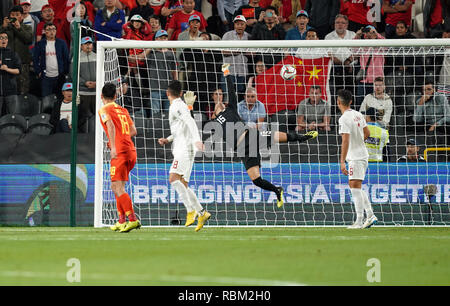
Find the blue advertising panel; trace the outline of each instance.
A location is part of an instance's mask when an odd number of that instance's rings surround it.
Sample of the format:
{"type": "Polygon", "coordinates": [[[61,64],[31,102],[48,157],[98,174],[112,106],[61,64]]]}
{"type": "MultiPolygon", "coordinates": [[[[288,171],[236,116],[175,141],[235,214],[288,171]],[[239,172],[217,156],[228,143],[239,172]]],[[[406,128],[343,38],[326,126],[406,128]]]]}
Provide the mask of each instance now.
{"type": "MultiPolygon", "coordinates": [[[[436,185],[436,194],[430,201],[438,203],[450,203],[450,193],[449,170],[447,163],[419,164],[376,163],[370,165],[362,187],[369,195],[373,203],[411,203],[426,202],[430,199],[424,195],[424,187],[428,185],[436,185]]],[[[276,185],[282,185],[285,190],[285,203],[343,203],[350,202],[351,198],[347,177],[341,174],[339,164],[304,164],[281,164],[273,168],[263,168],[261,172],[262,176],[276,185]]],[[[275,197],[274,193],[263,192],[253,184],[246,174],[244,168],[240,163],[220,164],[216,163],[208,164],[196,163],[192,172],[190,184],[197,192],[200,202],[204,204],[213,203],[236,203],[273,201],[275,197]]],[[[173,203],[177,200],[167,181],[170,164],[154,164],[150,165],[138,165],[133,171],[132,177],[134,200],[139,203],[173,203]]]]}
{"type": "MultiPolygon", "coordinates": [[[[37,214],[44,218],[46,212],[57,211],[62,223],[68,220],[70,177],[70,165],[0,165],[0,224],[28,224],[36,221],[37,214]]],[[[363,186],[373,204],[387,207],[392,210],[394,206],[407,206],[412,207],[425,203],[433,203],[439,206],[440,219],[445,223],[449,218],[448,209],[450,202],[449,166],[445,163],[416,163],[412,164],[384,163],[370,164],[363,186]],[[426,186],[433,185],[431,198],[425,194],[426,186]]],[[[338,164],[280,164],[272,168],[261,168],[262,177],[285,188],[285,208],[297,211],[311,207],[327,207],[331,214],[336,211],[331,206],[336,206],[351,202],[351,196],[346,175],[342,175],[338,164]]],[[[254,206],[275,202],[275,194],[264,191],[253,185],[241,163],[196,163],[193,169],[190,184],[197,194],[202,205],[214,205],[222,210],[226,210],[227,205],[232,205],[233,209],[248,208],[250,203],[254,206]]],[[[172,205],[178,205],[177,195],[168,182],[168,171],[171,164],[137,164],[131,174],[128,190],[135,205],[158,209],[172,205]]],[[[79,225],[93,225],[94,186],[95,170],[93,163],[77,166],[77,217],[79,225]]]]}

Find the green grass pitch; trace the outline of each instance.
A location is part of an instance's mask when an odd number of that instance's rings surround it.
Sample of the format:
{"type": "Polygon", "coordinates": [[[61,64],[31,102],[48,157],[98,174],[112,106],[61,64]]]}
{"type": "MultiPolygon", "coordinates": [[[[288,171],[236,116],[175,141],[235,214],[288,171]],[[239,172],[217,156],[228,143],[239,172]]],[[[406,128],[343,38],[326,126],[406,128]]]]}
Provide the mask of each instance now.
{"type": "Polygon", "coordinates": [[[375,227],[364,230],[350,230],[343,228],[215,228],[207,226],[197,234],[193,228],[145,228],[127,233],[112,232],[108,229],[55,227],[0,227],[0,285],[117,285],[200,286],[233,286],[342,285],[450,285],[450,228],[375,227]],[[67,276],[72,266],[67,264],[72,257],[79,261],[80,282],[74,283],[69,282],[67,276]],[[376,269],[380,282],[369,282],[367,276],[376,269]],[[367,264],[377,260],[377,265],[367,264]]]}

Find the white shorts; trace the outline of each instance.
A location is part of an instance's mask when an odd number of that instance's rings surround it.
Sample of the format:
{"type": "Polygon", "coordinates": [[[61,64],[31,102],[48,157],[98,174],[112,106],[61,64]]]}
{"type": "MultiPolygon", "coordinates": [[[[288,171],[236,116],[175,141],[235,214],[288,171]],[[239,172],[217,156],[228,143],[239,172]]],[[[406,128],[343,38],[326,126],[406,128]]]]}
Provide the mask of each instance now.
{"type": "Polygon", "coordinates": [[[366,172],[368,167],[368,161],[362,160],[358,160],[356,161],[349,161],[348,164],[348,172],[349,180],[359,180],[364,181],[366,172]]]}
{"type": "Polygon", "coordinates": [[[174,157],[174,159],[170,168],[169,173],[173,173],[181,175],[186,182],[189,182],[190,177],[194,161],[194,157],[190,158],[187,156],[181,156],[177,157],[174,157]]]}

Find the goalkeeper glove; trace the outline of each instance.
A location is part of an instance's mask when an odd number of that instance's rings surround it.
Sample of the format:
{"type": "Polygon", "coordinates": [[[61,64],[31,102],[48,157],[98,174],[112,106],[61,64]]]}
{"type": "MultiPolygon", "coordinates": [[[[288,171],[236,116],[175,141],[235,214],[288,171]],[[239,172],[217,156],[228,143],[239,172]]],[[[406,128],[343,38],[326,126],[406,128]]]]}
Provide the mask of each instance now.
{"type": "Polygon", "coordinates": [[[193,104],[195,103],[196,97],[192,91],[188,91],[183,95],[186,104],[187,104],[189,110],[192,110],[193,108],[193,104]]]}
{"type": "Polygon", "coordinates": [[[230,74],[230,69],[229,71],[230,64],[223,64],[222,67],[222,71],[225,77],[230,74]]]}

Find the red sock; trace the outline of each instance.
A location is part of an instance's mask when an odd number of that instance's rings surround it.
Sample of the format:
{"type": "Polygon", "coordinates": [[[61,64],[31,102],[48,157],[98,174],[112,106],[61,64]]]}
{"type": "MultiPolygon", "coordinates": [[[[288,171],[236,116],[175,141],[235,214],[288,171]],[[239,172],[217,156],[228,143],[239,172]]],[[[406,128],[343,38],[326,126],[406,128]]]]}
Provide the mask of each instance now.
{"type": "Polygon", "coordinates": [[[125,214],[130,222],[136,221],[136,217],[134,211],[131,199],[127,193],[123,193],[118,199],[123,210],[124,210],[125,214]]]}
{"type": "Polygon", "coordinates": [[[119,218],[118,222],[122,224],[123,223],[126,221],[125,216],[126,218],[125,212],[119,201],[118,197],[116,197],[116,204],[119,218]]]}

